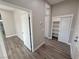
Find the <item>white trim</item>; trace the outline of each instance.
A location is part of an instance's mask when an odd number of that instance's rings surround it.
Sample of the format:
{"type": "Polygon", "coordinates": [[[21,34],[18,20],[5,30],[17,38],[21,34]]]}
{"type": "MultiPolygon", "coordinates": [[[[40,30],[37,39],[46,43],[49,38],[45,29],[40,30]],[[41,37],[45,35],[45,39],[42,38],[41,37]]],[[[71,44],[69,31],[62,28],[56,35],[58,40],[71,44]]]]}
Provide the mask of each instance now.
{"type": "Polygon", "coordinates": [[[17,34],[13,34],[13,35],[6,36],[6,38],[12,37],[13,36],[17,36],[17,34]]]}
{"type": "Polygon", "coordinates": [[[62,17],[71,16],[75,16],[72,14],[66,14],[66,15],[54,16],[52,16],[52,18],[55,17],[62,17]]]}
{"type": "Polygon", "coordinates": [[[37,46],[32,52],[34,52],[40,48],[41,46],[45,44],[45,42],[43,42],[37,46]]]}
{"type": "Polygon", "coordinates": [[[62,41],[63,40],[57,40],[59,41],[67,44],[71,46],[71,43],[62,41]]]}
{"type": "Polygon", "coordinates": [[[30,20],[31,30],[31,34],[32,46],[32,51],[34,49],[34,45],[33,36],[33,28],[32,17],[32,12],[30,15],[30,20]]]}
{"type": "Polygon", "coordinates": [[[72,45],[70,45],[70,50],[71,54],[70,52],[71,56],[71,59],[75,58],[74,57],[72,47],[72,45]]]}

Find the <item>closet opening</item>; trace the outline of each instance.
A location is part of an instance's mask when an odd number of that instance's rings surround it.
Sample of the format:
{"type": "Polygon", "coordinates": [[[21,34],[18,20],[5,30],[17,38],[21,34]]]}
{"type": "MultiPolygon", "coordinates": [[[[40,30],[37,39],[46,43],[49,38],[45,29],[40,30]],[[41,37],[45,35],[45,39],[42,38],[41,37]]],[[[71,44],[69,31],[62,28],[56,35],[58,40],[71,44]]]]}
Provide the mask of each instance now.
{"type": "Polygon", "coordinates": [[[58,40],[59,28],[59,26],[60,22],[58,21],[53,21],[53,25],[52,32],[52,39],[57,40],[58,40]]]}

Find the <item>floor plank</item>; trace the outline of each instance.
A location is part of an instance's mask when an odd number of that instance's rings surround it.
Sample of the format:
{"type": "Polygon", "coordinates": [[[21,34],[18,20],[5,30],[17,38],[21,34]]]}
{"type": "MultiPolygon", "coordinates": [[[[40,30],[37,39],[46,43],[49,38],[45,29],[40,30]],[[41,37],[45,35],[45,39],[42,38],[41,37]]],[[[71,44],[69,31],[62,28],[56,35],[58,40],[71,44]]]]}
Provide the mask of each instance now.
{"type": "Polygon", "coordinates": [[[38,50],[33,53],[27,50],[29,49],[25,48],[21,40],[17,37],[10,37],[12,38],[8,38],[4,40],[5,42],[5,44],[8,56],[9,59],[71,59],[70,54],[70,49],[69,45],[66,44],[58,41],[45,39],[45,43],[46,41],[45,45],[44,45],[38,49],[38,50]]]}

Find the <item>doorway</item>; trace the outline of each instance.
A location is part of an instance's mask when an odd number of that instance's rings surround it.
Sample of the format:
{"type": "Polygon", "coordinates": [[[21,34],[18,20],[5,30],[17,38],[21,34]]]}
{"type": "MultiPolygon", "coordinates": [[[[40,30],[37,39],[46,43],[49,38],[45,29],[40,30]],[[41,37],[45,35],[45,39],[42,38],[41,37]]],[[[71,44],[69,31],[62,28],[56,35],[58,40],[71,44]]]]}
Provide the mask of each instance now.
{"type": "Polygon", "coordinates": [[[58,40],[59,41],[67,44],[70,45],[69,40],[70,42],[71,30],[72,25],[73,15],[63,15],[65,16],[61,16],[53,17],[52,24],[52,39],[54,40],[58,40]]]}
{"type": "Polygon", "coordinates": [[[32,51],[32,47],[31,36],[31,31],[30,20],[30,16],[28,12],[26,12],[22,14],[22,33],[23,35],[24,43],[28,48],[29,49],[32,51]],[[27,17],[27,18],[26,19],[26,17],[27,17]],[[28,39],[29,39],[29,40],[28,41],[28,39]]]}
{"type": "MultiPolygon", "coordinates": [[[[6,9],[3,7],[4,8],[1,7],[0,12],[2,19],[3,20],[2,23],[4,27],[5,35],[6,38],[10,38],[12,37],[12,38],[16,36],[16,37],[20,39],[20,40],[29,51],[32,51],[32,42],[33,44],[32,39],[32,33],[31,35],[32,31],[31,27],[32,29],[31,22],[32,24],[31,19],[32,19],[31,16],[32,15],[30,11],[31,10],[26,10],[19,8],[12,7],[4,5],[0,5],[3,6],[4,6],[6,7],[6,9]]],[[[7,40],[8,39],[6,39],[6,40],[7,40]]]]}

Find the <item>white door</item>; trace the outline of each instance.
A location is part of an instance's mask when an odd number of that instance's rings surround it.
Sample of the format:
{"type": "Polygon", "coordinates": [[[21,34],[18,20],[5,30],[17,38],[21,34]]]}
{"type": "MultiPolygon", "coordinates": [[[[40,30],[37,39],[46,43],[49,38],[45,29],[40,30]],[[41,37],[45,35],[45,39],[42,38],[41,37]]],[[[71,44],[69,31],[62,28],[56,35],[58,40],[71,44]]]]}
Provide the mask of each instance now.
{"type": "Polygon", "coordinates": [[[73,38],[72,38],[72,42],[71,42],[71,56],[72,56],[72,59],[79,59],[79,11],[78,11],[78,18],[75,20],[77,22],[75,23],[75,28],[74,27],[73,38]],[[76,20],[77,20],[77,21],[76,20]]]}
{"type": "Polygon", "coordinates": [[[3,39],[4,41],[4,36],[2,32],[2,25],[0,21],[0,59],[3,58],[7,58],[7,55],[4,43],[3,39]]]}
{"type": "Polygon", "coordinates": [[[72,39],[71,50],[71,55],[72,59],[79,59],[79,41],[76,41],[78,40],[74,37],[73,41],[72,39]]]}
{"type": "Polygon", "coordinates": [[[30,34],[29,25],[29,21],[28,12],[26,12],[22,14],[22,30],[23,34],[22,32],[23,35],[24,43],[26,47],[30,50],[31,50],[31,44],[32,44],[30,40],[32,40],[30,38],[30,34]]]}
{"type": "Polygon", "coordinates": [[[3,38],[2,35],[1,25],[0,28],[0,58],[3,57],[2,49],[2,45],[1,47],[3,38]]]}
{"type": "Polygon", "coordinates": [[[70,44],[68,43],[70,36],[71,27],[72,21],[72,16],[63,16],[65,17],[60,17],[61,20],[60,23],[59,35],[58,40],[65,43],[70,44]]]}
{"type": "Polygon", "coordinates": [[[71,53],[72,59],[79,59],[79,18],[76,24],[75,30],[71,44],[71,53]]]}

